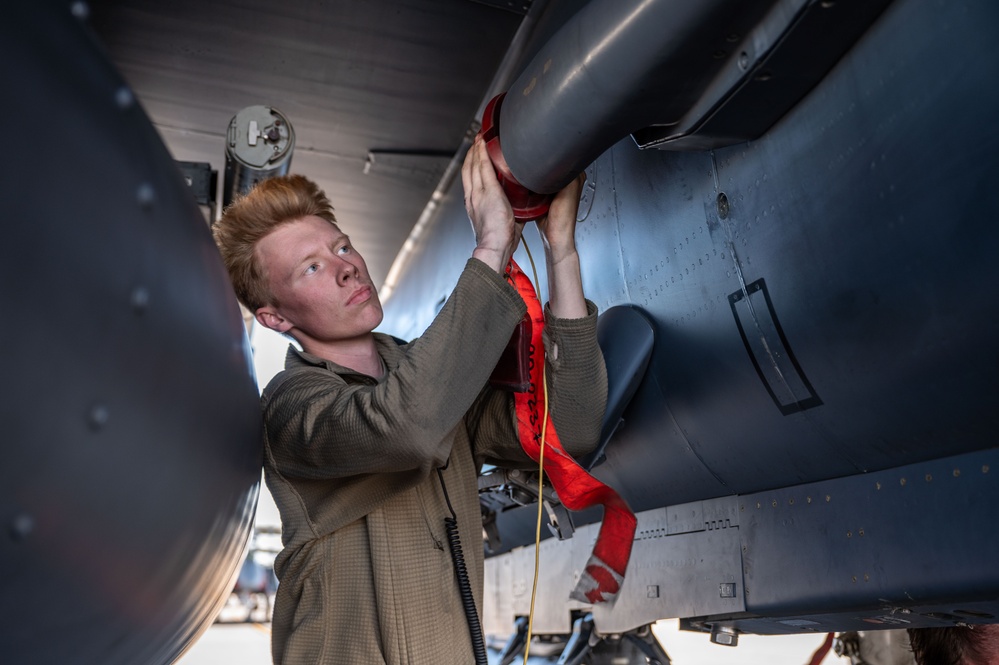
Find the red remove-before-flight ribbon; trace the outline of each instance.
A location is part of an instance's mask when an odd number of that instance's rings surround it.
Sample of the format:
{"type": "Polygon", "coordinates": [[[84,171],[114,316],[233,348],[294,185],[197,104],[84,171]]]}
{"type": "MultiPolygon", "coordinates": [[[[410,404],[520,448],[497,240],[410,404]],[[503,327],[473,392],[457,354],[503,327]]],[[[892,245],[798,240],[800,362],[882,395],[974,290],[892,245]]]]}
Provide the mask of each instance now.
{"type": "MultiPolygon", "coordinates": [[[[613,602],[620,590],[632,548],[637,521],[633,513],[618,493],[589,474],[563,449],[549,413],[545,430],[545,473],[563,505],[570,510],[577,511],[596,505],[604,506],[604,515],[593,551],[570,597],[588,603],[613,602]]],[[[545,397],[543,387],[544,349],[542,337],[545,322],[543,310],[531,281],[512,259],[508,275],[513,285],[525,301],[532,324],[530,344],[530,387],[528,391],[514,393],[520,443],[524,451],[535,461],[539,460],[545,397]]]]}

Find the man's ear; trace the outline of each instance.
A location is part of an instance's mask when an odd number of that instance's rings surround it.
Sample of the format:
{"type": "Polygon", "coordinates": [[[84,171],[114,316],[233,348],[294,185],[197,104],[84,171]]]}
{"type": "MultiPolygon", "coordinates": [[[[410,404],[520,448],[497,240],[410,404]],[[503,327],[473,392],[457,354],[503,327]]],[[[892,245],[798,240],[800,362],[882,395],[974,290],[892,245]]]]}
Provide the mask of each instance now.
{"type": "Polygon", "coordinates": [[[257,309],[255,313],[255,318],[262,326],[280,333],[285,333],[293,327],[291,322],[284,318],[275,310],[272,307],[266,306],[257,309]]]}

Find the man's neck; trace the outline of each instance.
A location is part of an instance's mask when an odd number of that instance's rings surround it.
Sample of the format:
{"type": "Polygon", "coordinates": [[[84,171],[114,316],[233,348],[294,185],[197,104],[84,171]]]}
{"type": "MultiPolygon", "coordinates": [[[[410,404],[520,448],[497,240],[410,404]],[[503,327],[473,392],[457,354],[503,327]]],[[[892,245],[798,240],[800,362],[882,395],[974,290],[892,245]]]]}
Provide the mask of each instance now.
{"type": "Polygon", "coordinates": [[[303,349],[308,353],[331,361],[337,364],[377,379],[383,375],[384,369],[372,332],[365,335],[347,340],[338,340],[334,342],[323,342],[315,340],[301,341],[303,349]]]}

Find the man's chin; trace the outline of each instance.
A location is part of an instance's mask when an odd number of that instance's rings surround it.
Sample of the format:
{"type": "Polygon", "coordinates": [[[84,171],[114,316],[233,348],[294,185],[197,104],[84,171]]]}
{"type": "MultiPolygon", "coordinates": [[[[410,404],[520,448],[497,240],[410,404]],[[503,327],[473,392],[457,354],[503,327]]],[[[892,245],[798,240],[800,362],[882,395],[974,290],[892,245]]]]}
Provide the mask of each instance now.
{"type": "Polygon", "coordinates": [[[382,322],[384,318],[384,314],[380,302],[378,302],[376,298],[373,304],[374,308],[377,313],[372,329],[377,328],[382,322]]]}

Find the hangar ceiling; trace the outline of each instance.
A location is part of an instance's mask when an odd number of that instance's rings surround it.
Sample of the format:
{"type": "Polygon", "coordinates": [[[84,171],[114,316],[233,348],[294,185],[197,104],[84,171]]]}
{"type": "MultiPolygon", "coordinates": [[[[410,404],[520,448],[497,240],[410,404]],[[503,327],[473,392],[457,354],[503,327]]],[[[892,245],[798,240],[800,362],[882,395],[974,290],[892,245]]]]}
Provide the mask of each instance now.
{"type": "Polygon", "coordinates": [[[315,179],[331,198],[341,225],[365,257],[374,281],[381,286],[394,259],[464,137],[530,2],[451,0],[290,0],[279,4],[268,0],[175,0],[98,0],[90,5],[90,22],[114,63],[134,91],[176,160],[210,163],[220,174],[224,169],[224,138],[230,119],[245,106],[264,105],[279,109],[292,122],[297,138],[290,170],[315,179]]]}

